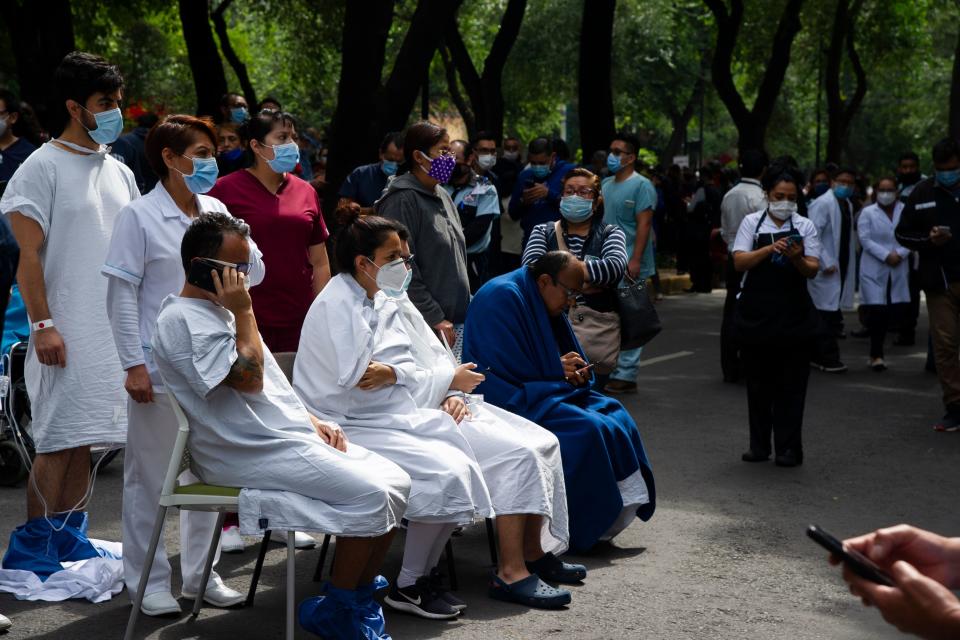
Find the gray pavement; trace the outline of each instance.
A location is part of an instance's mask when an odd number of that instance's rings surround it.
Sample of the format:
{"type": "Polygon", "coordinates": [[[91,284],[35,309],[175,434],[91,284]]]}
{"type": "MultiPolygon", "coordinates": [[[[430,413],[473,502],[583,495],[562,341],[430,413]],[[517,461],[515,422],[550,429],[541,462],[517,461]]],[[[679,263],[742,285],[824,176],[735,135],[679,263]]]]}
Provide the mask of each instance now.
{"type": "MultiPolygon", "coordinates": [[[[641,392],[625,402],[639,424],[656,473],[659,505],[651,523],[635,523],[615,541],[615,547],[579,559],[591,569],[585,585],[574,587],[574,602],[568,611],[533,611],[486,599],[483,586],[489,563],[483,527],[474,527],[454,542],[462,596],[471,606],[457,622],[431,622],[388,612],[388,630],[398,639],[626,638],[795,639],[893,638],[898,635],[845,591],[837,572],[804,534],[805,525],[814,521],[842,537],[888,524],[907,521],[938,531],[956,533],[956,498],[951,489],[960,463],[960,435],[936,434],[930,429],[941,408],[937,377],[923,372],[925,346],[888,349],[889,372],[878,374],[866,369],[867,341],[848,339],[840,345],[851,372],[840,376],[812,373],[804,431],[805,464],[796,470],[739,461],[747,442],[745,388],[720,382],[718,340],[722,294],[670,297],[659,306],[667,330],[648,347],[640,378],[641,392]]],[[[227,611],[206,608],[195,622],[186,615],[172,621],[141,618],[140,637],[167,640],[194,638],[282,638],[285,552],[278,546],[269,553],[255,608],[227,611]]],[[[110,602],[25,603],[0,594],[0,610],[15,622],[5,639],[120,638],[130,608],[125,592],[110,602]]],[[[122,466],[118,460],[101,474],[91,511],[91,536],[119,540],[122,466]]],[[[5,547],[7,533],[23,519],[23,488],[0,488],[0,550],[5,547]]],[[[223,557],[218,570],[232,587],[245,591],[255,559],[255,546],[242,555],[223,557]]],[[[318,552],[297,553],[297,599],[317,592],[311,580],[318,552]]],[[[396,542],[384,572],[390,578],[398,569],[400,545],[396,542]]],[[[169,519],[168,548],[175,550],[177,518],[169,519]]]]}

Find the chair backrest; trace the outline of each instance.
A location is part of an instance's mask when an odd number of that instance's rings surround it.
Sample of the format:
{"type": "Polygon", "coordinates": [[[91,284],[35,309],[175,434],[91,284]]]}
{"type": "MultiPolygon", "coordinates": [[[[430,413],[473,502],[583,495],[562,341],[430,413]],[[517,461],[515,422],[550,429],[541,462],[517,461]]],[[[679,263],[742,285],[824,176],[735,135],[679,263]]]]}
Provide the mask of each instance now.
{"type": "Polygon", "coordinates": [[[189,435],[189,423],[187,418],[168,385],[164,382],[166,394],[178,424],[178,431],[168,466],[161,493],[162,497],[172,495],[176,485],[177,478],[184,467],[184,462],[189,467],[189,454],[187,450],[187,443],[189,435]]]}
{"type": "Polygon", "coordinates": [[[293,370],[296,356],[296,352],[280,352],[273,354],[275,359],[289,382],[292,384],[293,370]]]}

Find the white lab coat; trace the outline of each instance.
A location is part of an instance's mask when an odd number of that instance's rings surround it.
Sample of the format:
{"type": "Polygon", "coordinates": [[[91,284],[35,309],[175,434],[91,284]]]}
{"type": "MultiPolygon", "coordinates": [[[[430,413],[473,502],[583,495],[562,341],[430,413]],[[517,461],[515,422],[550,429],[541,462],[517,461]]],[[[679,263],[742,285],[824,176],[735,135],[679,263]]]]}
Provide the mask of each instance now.
{"type": "Polygon", "coordinates": [[[862,209],[858,222],[858,236],[863,249],[860,266],[860,285],[861,303],[868,305],[887,305],[887,289],[889,284],[891,302],[895,304],[910,302],[908,276],[910,250],[900,245],[895,238],[895,231],[905,205],[898,200],[895,205],[892,221],[876,203],[862,209]],[[895,250],[902,259],[896,267],[892,267],[884,261],[895,250]]]}
{"type": "Polygon", "coordinates": [[[419,374],[409,346],[411,341],[403,326],[398,308],[392,300],[378,313],[363,289],[351,275],[342,273],[333,278],[313,302],[306,316],[294,368],[293,386],[308,409],[318,418],[334,421],[342,427],[350,440],[392,461],[409,474],[412,480],[406,519],[417,522],[452,522],[466,524],[493,515],[492,502],[479,464],[469,443],[451,416],[438,409],[420,408],[415,398],[419,384],[426,376],[419,374]],[[361,390],[356,386],[372,360],[391,366],[396,374],[397,383],[372,390],[361,390]]]}
{"type": "MultiPolygon", "coordinates": [[[[544,516],[541,539],[544,550],[558,554],[566,550],[569,540],[568,519],[564,477],[558,439],[553,433],[524,418],[494,406],[481,403],[470,403],[471,417],[460,422],[460,430],[469,442],[479,462],[497,514],[531,514],[544,516]]],[[[420,407],[436,409],[451,393],[449,388],[455,373],[455,360],[452,353],[444,346],[406,295],[392,300],[380,292],[376,298],[376,307],[391,314],[393,305],[399,307],[401,320],[410,338],[410,350],[416,362],[418,382],[414,390],[414,397],[420,407]]]]}
{"type": "MultiPolygon", "coordinates": [[[[810,204],[808,211],[808,217],[815,225],[821,246],[819,274],[808,282],[808,289],[814,304],[819,311],[852,310],[854,305],[856,262],[855,250],[856,236],[852,220],[849,247],[839,247],[841,232],[840,208],[837,199],[831,189],[810,204]],[[841,292],[840,255],[841,250],[849,252],[848,268],[841,292]],[[829,274],[823,272],[830,267],[836,267],[836,272],[829,274]]],[[[852,203],[848,202],[855,221],[855,212],[852,203]]]]}

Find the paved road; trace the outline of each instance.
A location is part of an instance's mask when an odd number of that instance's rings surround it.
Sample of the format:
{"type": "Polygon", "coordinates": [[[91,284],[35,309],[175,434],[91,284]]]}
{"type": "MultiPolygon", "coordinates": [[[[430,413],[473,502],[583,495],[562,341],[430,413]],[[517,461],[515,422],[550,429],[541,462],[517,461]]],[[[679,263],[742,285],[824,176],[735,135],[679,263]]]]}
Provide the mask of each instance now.
{"type": "MultiPolygon", "coordinates": [[[[739,457],[747,443],[745,390],[719,382],[718,356],[719,295],[671,297],[660,306],[667,330],[648,348],[640,379],[641,393],[625,402],[640,426],[657,475],[659,507],[651,523],[636,523],[616,540],[616,548],[579,559],[590,567],[589,581],[574,590],[574,602],[568,611],[542,613],[488,600],[482,591],[489,560],[481,526],[455,541],[462,592],[471,608],[456,622],[436,623],[390,614],[387,625],[396,639],[630,638],[791,639],[893,638],[897,635],[849,595],[823,555],[802,533],[809,522],[818,522],[841,537],[902,520],[946,532],[956,532],[954,483],[960,462],[960,437],[934,433],[930,427],[940,408],[936,377],[923,372],[922,348],[890,349],[888,373],[878,374],[866,369],[867,342],[848,339],[841,348],[852,371],[842,376],[813,375],[807,405],[804,466],[795,470],[741,463],[739,457]]],[[[228,612],[205,609],[198,620],[142,620],[141,633],[152,639],[219,638],[280,638],[283,624],[283,550],[270,552],[255,608],[228,612]]],[[[23,603],[0,595],[0,608],[16,625],[6,638],[67,639],[120,637],[129,608],[125,594],[102,606],[81,602],[54,604],[23,603]]],[[[101,475],[91,514],[93,536],[110,539],[119,538],[121,465],[116,463],[101,475]]],[[[244,555],[224,557],[219,571],[234,588],[246,589],[255,554],[251,546],[244,555]]],[[[22,490],[0,489],[0,530],[4,535],[22,519],[22,490]]],[[[297,578],[298,596],[316,592],[311,580],[317,552],[298,552],[297,578]]],[[[384,574],[395,575],[400,556],[397,544],[384,574]]],[[[167,539],[173,542],[177,523],[173,517],[167,539]]]]}

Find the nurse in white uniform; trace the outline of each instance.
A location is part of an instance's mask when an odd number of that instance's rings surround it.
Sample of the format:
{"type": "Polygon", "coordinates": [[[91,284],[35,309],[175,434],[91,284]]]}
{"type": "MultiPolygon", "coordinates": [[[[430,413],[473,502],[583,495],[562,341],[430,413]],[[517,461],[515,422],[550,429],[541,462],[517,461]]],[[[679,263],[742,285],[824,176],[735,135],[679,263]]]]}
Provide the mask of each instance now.
{"type": "MultiPolygon", "coordinates": [[[[126,372],[128,435],[124,463],[124,486],[122,520],[125,580],[133,600],[144,564],[162,484],[177,431],[177,423],[153,360],[152,346],[155,324],[163,299],[184,287],[184,270],[180,253],[181,241],[193,218],[203,212],[228,212],[220,201],[204,195],[215,183],[218,171],[215,157],[216,134],[209,122],[187,115],[171,115],[151,130],[145,142],[148,161],[161,180],[152,191],[124,208],[119,215],[102,272],[108,279],[108,312],[122,367],[126,372]]],[[[218,514],[196,511],[180,511],[182,587],[184,597],[195,598],[218,514]]],[[[141,610],[150,616],[178,613],[181,607],[171,594],[170,566],[162,544],[157,549],[141,610]]],[[[232,606],[244,600],[244,595],[227,587],[214,572],[205,588],[205,600],[216,606],[232,606]]],[[[251,284],[258,284],[265,276],[259,252],[251,241],[249,276],[251,284]]],[[[180,478],[184,483],[197,481],[188,469],[180,478]]]]}
{"type": "Polygon", "coordinates": [[[899,320],[904,312],[904,306],[910,302],[909,279],[909,250],[898,243],[895,238],[895,230],[899,222],[904,205],[898,198],[897,183],[894,177],[886,177],[879,180],[875,186],[876,202],[864,208],[859,216],[857,228],[860,243],[863,248],[860,266],[860,284],[861,304],[866,314],[867,327],[870,333],[870,355],[869,366],[877,372],[887,369],[884,359],[884,341],[891,320],[899,320]]]}

